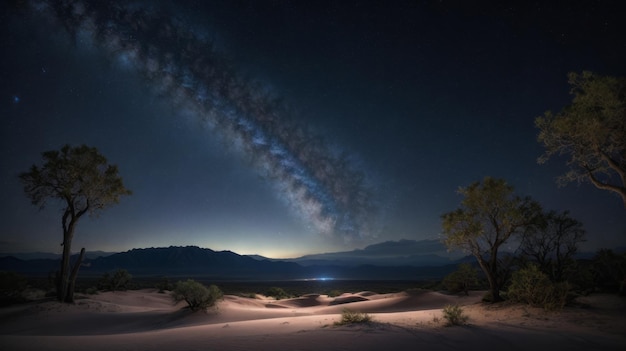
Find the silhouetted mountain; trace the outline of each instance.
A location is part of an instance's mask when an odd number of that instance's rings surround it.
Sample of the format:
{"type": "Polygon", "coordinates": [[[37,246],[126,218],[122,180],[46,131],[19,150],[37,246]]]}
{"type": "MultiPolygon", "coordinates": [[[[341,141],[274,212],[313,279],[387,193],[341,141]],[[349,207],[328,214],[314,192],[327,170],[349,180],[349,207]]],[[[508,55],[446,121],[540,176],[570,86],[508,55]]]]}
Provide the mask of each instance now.
{"type": "MultiPolygon", "coordinates": [[[[369,246],[360,250],[304,256],[300,258],[287,260],[277,260],[255,255],[240,255],[230,251],[217,251],[193,246],[137,249],[91,259],[85,259],[79,277],[100,277],[103,273],[125,268],[133,276],[160,276],[202,278],[218,280],[278,280],[331,278],[336,279],[387,280],[437,280],[457,269],[459,263],[466,262],[475,264],[477,260],[472,255],[456,258],[440,256],[443,245],[433,240],[417,241],[404,240],[399,242],[387,242],[369,246]],[[393,255],[394,252],[407,253],[414,252],[404,256],[393,255]]],[[[25,260],[10,256],[0,257],[0,270],[35,276],[45,276],[59,270],[60,258],[50,259],[35,259],[25,260]]],[[[77,258],[74,254],[72,261],[77,258]]]]}
{"type": "MultiPolygon", "coordinates": [[[[394,266],[356,265],[352,266],[332,265],[319,265],[303,266],[296,263],[265,259],[260,259],[239,255],[230,251],[215,251],[194,246],[180,247],[173,247],[162,248],[135,249],[128,251],[94,259],[86,259],[79,273],[80,277],[97,276],[119,269],[125,269],[134,276],[174,276],[199,277],[220,280],[280,280],[325,278],[340,279],[358,279],[379,280],[402,279],[437,279],[457,268],[454,264],[436,267],[394,266]]],[[[59,269],[59,259],[20,260],[14,257],[1,257],[0,262],[0,269],[30,275],[46,275],[59,269]]]]}
{"type": "Polygon", "coordinates": [[[252,258],[256,260],[262,261],[267,260],[280,261],[280,259],[273,259],[260,255],[252,254],[250,255],[244,255],[251,258],[252,258]]]}
{"type": "Polygon", "coordinates": [[[453,263],[454,259],[460,257],[457,253],[455,255],[448,253],[446,248],[439,240],[423,240],[419,241],[411,240],[402,240],[398,241],[389,241],[368,246],[363,249],[358,249],[350,251],[308,255],[297,258],[285,260],[291,262],[295,262],[304,266],[322,265],[350,266],[354,267],[362,265],[391,266],[414,266],[418,267],[427,266],[441,266],[453,263]]]}
{"type": "MultiPolygon", "coordinates": [[[[45,259],[60,259],[62,255],[60,253],[40,252],[26,252],[24,253],[0,253],[0,257],[6,257],[11,256],[22,260],[45,259]]],[[[85,251],[85,258],[94,259],[100,257],[104,257],[117,253],[115,252],[93,251],[85,251]]]]}
{"type": "Polygon", "coordinates": [[[3,257],[0,257],[0,271],[8,271],[31,275],[46,275],[59,269],[60,260],[54,259],[40,259],[24,260],[11,256],[7,256],[3,257]]]}
{"type": "Polygon", "coordinates": [[[230,251],[215,251],[194,246],[178,247],[171,246],[167,248],[158,248],[136,249],[88,261],[80,273],[104,272],[123,268],[136,275],[186,275],[201,276],[225,279],[252,279],[258,276],[277,278],[292,278],[299,275],[301,267],[294,263],[274,261],[259,261],[249,257],[240,255],[230,251]]]}

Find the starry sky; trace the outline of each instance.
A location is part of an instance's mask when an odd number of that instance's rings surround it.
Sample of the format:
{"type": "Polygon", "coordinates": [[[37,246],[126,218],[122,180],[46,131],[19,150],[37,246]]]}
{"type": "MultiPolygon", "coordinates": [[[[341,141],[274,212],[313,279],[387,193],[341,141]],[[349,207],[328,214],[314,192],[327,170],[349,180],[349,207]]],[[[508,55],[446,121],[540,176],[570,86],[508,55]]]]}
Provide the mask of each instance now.
{"type": "Polygon", "coordinates": [[[75,2],[70,6],[54,6],[51,0],[14,1],[3,5],[0,21],[0,159],[0,252],[61,252],[61,206],[51,203],[41,212],[25,197],[17,175],[41,160],[40,153],[66,144],[95,146],[118,168],[125,184],[134,194],[94,218],[80,219],[72,248],[121,252],[134,248],[190,245],[279,258],[353,249],[388,240],[440,238],[442,214],[457,209],[462,198],[455,191],[487,176],[506,179],[520,195],[533,197],[547,209],[567,210],[586,227],[588,240],[582,247],[587,250],[626,245],[626,213],[619,197],[586,184],[557,187],[555,178],[567,170],[562,158],[540,166],[536,161],[543,150],[537,142],[534,119],[548,110],[559,111],[571,101],[566,73],[587,70],[616,77],[626,74],[625,10],[619,1],[538,2],[516,1],[199,1],[75,2]]]}

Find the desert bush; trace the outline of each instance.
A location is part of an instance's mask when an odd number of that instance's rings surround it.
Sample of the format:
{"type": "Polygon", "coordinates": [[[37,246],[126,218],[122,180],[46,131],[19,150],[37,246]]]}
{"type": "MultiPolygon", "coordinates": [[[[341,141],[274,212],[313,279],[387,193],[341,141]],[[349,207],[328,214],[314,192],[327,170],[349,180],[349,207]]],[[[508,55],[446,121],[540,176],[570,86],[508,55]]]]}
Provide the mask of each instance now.
{"type": "Polygon", "coordinates": [[[545,273],[541,272],[536,265],[530,265],[513,273],[512,277],[511,284],[508,290],[508,296],[511,301],[516,302],[527,303],[532,306],[541,307],[547,310],[555,310],[562,309],[566,303],[569,290],[569,286],[567,282],[563,282],[553,283],[545,273]]]}
{"type": "Polygon", "coordinates": [[[478,275],[477,270],[467,263],[463,263],[459,265],[457,270],[451,273],[444,278],[442,282],[443,286],[451,293],[458,293],[462,292],[466,295],[469,295],[469,290],[478,284],[478,275]]]}
{"type": "Polygon", "coordinates": [[[4,296],[16,296],[21,294],[21,292],[27,288],[27,279],[13,272],[0,271],[0,294],[4,296]]]}
{"type": "Polygon", "coordinates": [[[270,287],[265,294],[265,296],[272,297],[273,297],[277,300],[283,299],[285,298],[289,298],[290,296],[285,290],[279,287],[270,287]]]}
{"type": "Polygon", "coordinates": [[[592,270],[595,286],[602,291],[613,291],[617,292],[621,295],[626,295],[625,287],[626,277],[626,252],[618,254],[609,249],[602,249],[597,252],[592,261],[592,270]]]}
{"type": "Polygon", "coordinates": [[[245,298],[255,299],[257,298],[257,294],[252,292],[239,292],[241,293],[236,293],[237,296],[245,298]]]}
{"type": "Polygon", "coordinates": [[[368,323],[372,321],[372,317],[366,313],[357,312],[347,309],[343,309],[340,321],[336,322],[335,321],[335,325],[345,325],[349,324],[368,323]]]}
{"type": "MultiPolygon", "coordinates": [[[[485,303],[493,303],[498,302],[500,301],[495,301],[494,299],[491,291],[488,291],[482,296],[481,301],[485,303]]],[[[507,292],[505,291],[500,291],[500,297],[506,299],[507,295],[507,292]]]]}
{"type": "Polygon", "coordinates": [[[217,301],[223,297],[223,293],[216,285],[210,285],[208,288],[204,285],[189,278],[187,281],[181,281],[177,282],[175,287],[171,294],[174,301],[177,303],[184,300],[188,305],[188,306],[192,311],[205,310],[216,305],[217,301]]]}
{"type": "Polygon", "coordinates": [[[330,290],[327,295],[329,296],[327,297],[336,297],[341,295],[343,293],[339,290],[335,289],[334,290],[330,290]]]}
{"type": "Polygon", "coordinates": [[[463,310],[460,306],[456,305],[446,305],[443,309],[443,317],[447,322],[447,326],[460,325],[465,324],[469,317],[467,315],[463,314],[463,310]]]}
{"type": "Polygon", "coordinates": [[[594,280],[594,274],[592,264],[589,262],[581,262],[576,263],[578,268],[576,274],[572,274],[568,281],[570,284],[570,290],[582,295],[587,295],[595,290],[596,286],[594,280]]]}
{"type": "Polygon", "coordinates": [[[0,271],[0,306],[7,305],[18,302],[23,302],[27,300],[24,296],[24,292],[27,290],[28,286],[27,279],[13,272],[0,271]]]}
{"type": "Polygon", "coordinates": [[[28,301],[33,301],[41,299],[45,297],[46,293],[46,291],[40,289],[34,288],[26,288],[26,289],[22,291],[21,296],[23,300],[28,301]]]}
{"type": "Polygon", "coordinates": [[[172,284],[170,284],[169,278],[165,277],[163,277],[160,282],[156,284],[156,288],[158,289],[158,293],[163,293],[167,290],[171,290],[172,288],[172,284]]]}
{"type": "Polygon", "coordinates": [[[128,271],[124,269],[119,269],[112,274],[108,273],[103,274],[98,284],[98,288],[101,290],[111,290],[109,291],[125,290],[128,288],[129,284],[132,279],[132,275],[128,273],[128,271]]]}

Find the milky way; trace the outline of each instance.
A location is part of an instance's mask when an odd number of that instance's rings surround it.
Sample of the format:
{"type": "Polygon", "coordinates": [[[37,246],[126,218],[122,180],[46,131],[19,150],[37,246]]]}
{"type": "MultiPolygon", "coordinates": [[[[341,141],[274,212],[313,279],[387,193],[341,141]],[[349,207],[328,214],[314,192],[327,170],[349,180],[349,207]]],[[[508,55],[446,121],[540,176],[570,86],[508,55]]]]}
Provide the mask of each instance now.
{"type": "Polygon", "coordinates": [[[176,106],[193,112],[233,147],[242,151],[260,173],[277,187],[279,196],[287,201],[290,207],[316,231],[329,237],[347,242],[375,236],[375,217],[376,207],[364,173],[355,168],[345,153],[332,152],[325,140],[298,121],[292,110],[277,96],[261,83],[242,78],[235,66],[225,58],[205,35],[201,35],[181,19],[152,8],[107,1],[82,2],[78,1],[34,1],[29,4],[31,12],[44,16],[67,31],[76,45],[94,45],[102,49],[110,59],[136,70],[162,96],[166,97],[176,106]]]}

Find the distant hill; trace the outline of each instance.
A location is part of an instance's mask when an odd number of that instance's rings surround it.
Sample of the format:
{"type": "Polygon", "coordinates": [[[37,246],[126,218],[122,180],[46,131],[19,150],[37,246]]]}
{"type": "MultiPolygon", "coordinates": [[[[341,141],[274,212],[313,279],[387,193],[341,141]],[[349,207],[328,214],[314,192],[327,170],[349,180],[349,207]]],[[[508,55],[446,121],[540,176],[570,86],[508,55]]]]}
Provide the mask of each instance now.
{"type": "MultiPolygon", "coordinates": [[[[351,266],[328,264],[305,266],[297,263],[280,260],[261,259],[240,255],[230,251],[217,251],[193,246],[179,247],[136,249],[93,259],[86,259],[80,271],[80,277],[95,276],[121,268],[136,276],[201,277],[205,279],[224,280],[281,280],[326,278],[339,279],[387,280],[401,280],[439,279],[456,268],[456,264],[442,265],[434,267],[357,265],[351,266]]],[[[10,256],[0,258],[0,270],[12,271],[28,275],[46,275],[58,269],[59,259],[45,259],[23,260],[10,256]]]]}
{"type": "MultiPolygon", "coordinates": [[[[45,259],[60,259],[62,255],[61,254],[46,252],[28,252],[26,253],[0,253],[0,257],[4,257],[11,256],[22,260],[45,259]]],[[[118,252],[91,251],[85,251],[85,258],[94,259],[98,257],[107,257],[118,252]]]]}
{"type": "Polygon", "coordinates": [[[304,266],[321,265],[354,266],[364,265],[387,266],[413,266],[417,267],[430,266],[442,266],[454,263],[455,260],[461,257],[458,253],[452,254],[447,252],[446,246],[437,240],[423,240],[419,241],[411,240],[401,240],[399,241],[388,241],[368,246],[362,249],[358,249],[350,251],[307,255],[301,257],[285,260],[290,262],[294,262],[304,266]]]}
{"type": "MultiPolygon", "coordinates": [[[[125,269],[135,276],[203,277],[207,279],[224,280],[279,280],[328,278],[339,279],[383,280],[427,280],[440,279],[457,268],[460,262],[476,263],[472,256],[461,256],[461,252],[454,256],[447,252],[443,244],[436,240],[402,240],[385,242],[350,251],[309,255],[291,259],[273,259],[257,255],[242,255],[229,251],[215,251],[194,246],[135,249],[120,253],[92,252],[85,259],[80,271],[80,277],[99,277],[104,273],[119,269],[125,269]]],[[[26,275],[46,276],[58,270],[60,256],[38,253],[16,257],[12,255],[0,257],[0,270],[17,272],[26,275]]],[[[580,253],[579,258],[593,257],[587,253],[580,253]]],[[[623,251],[622,247],[616,251],[623,251]]]]}

